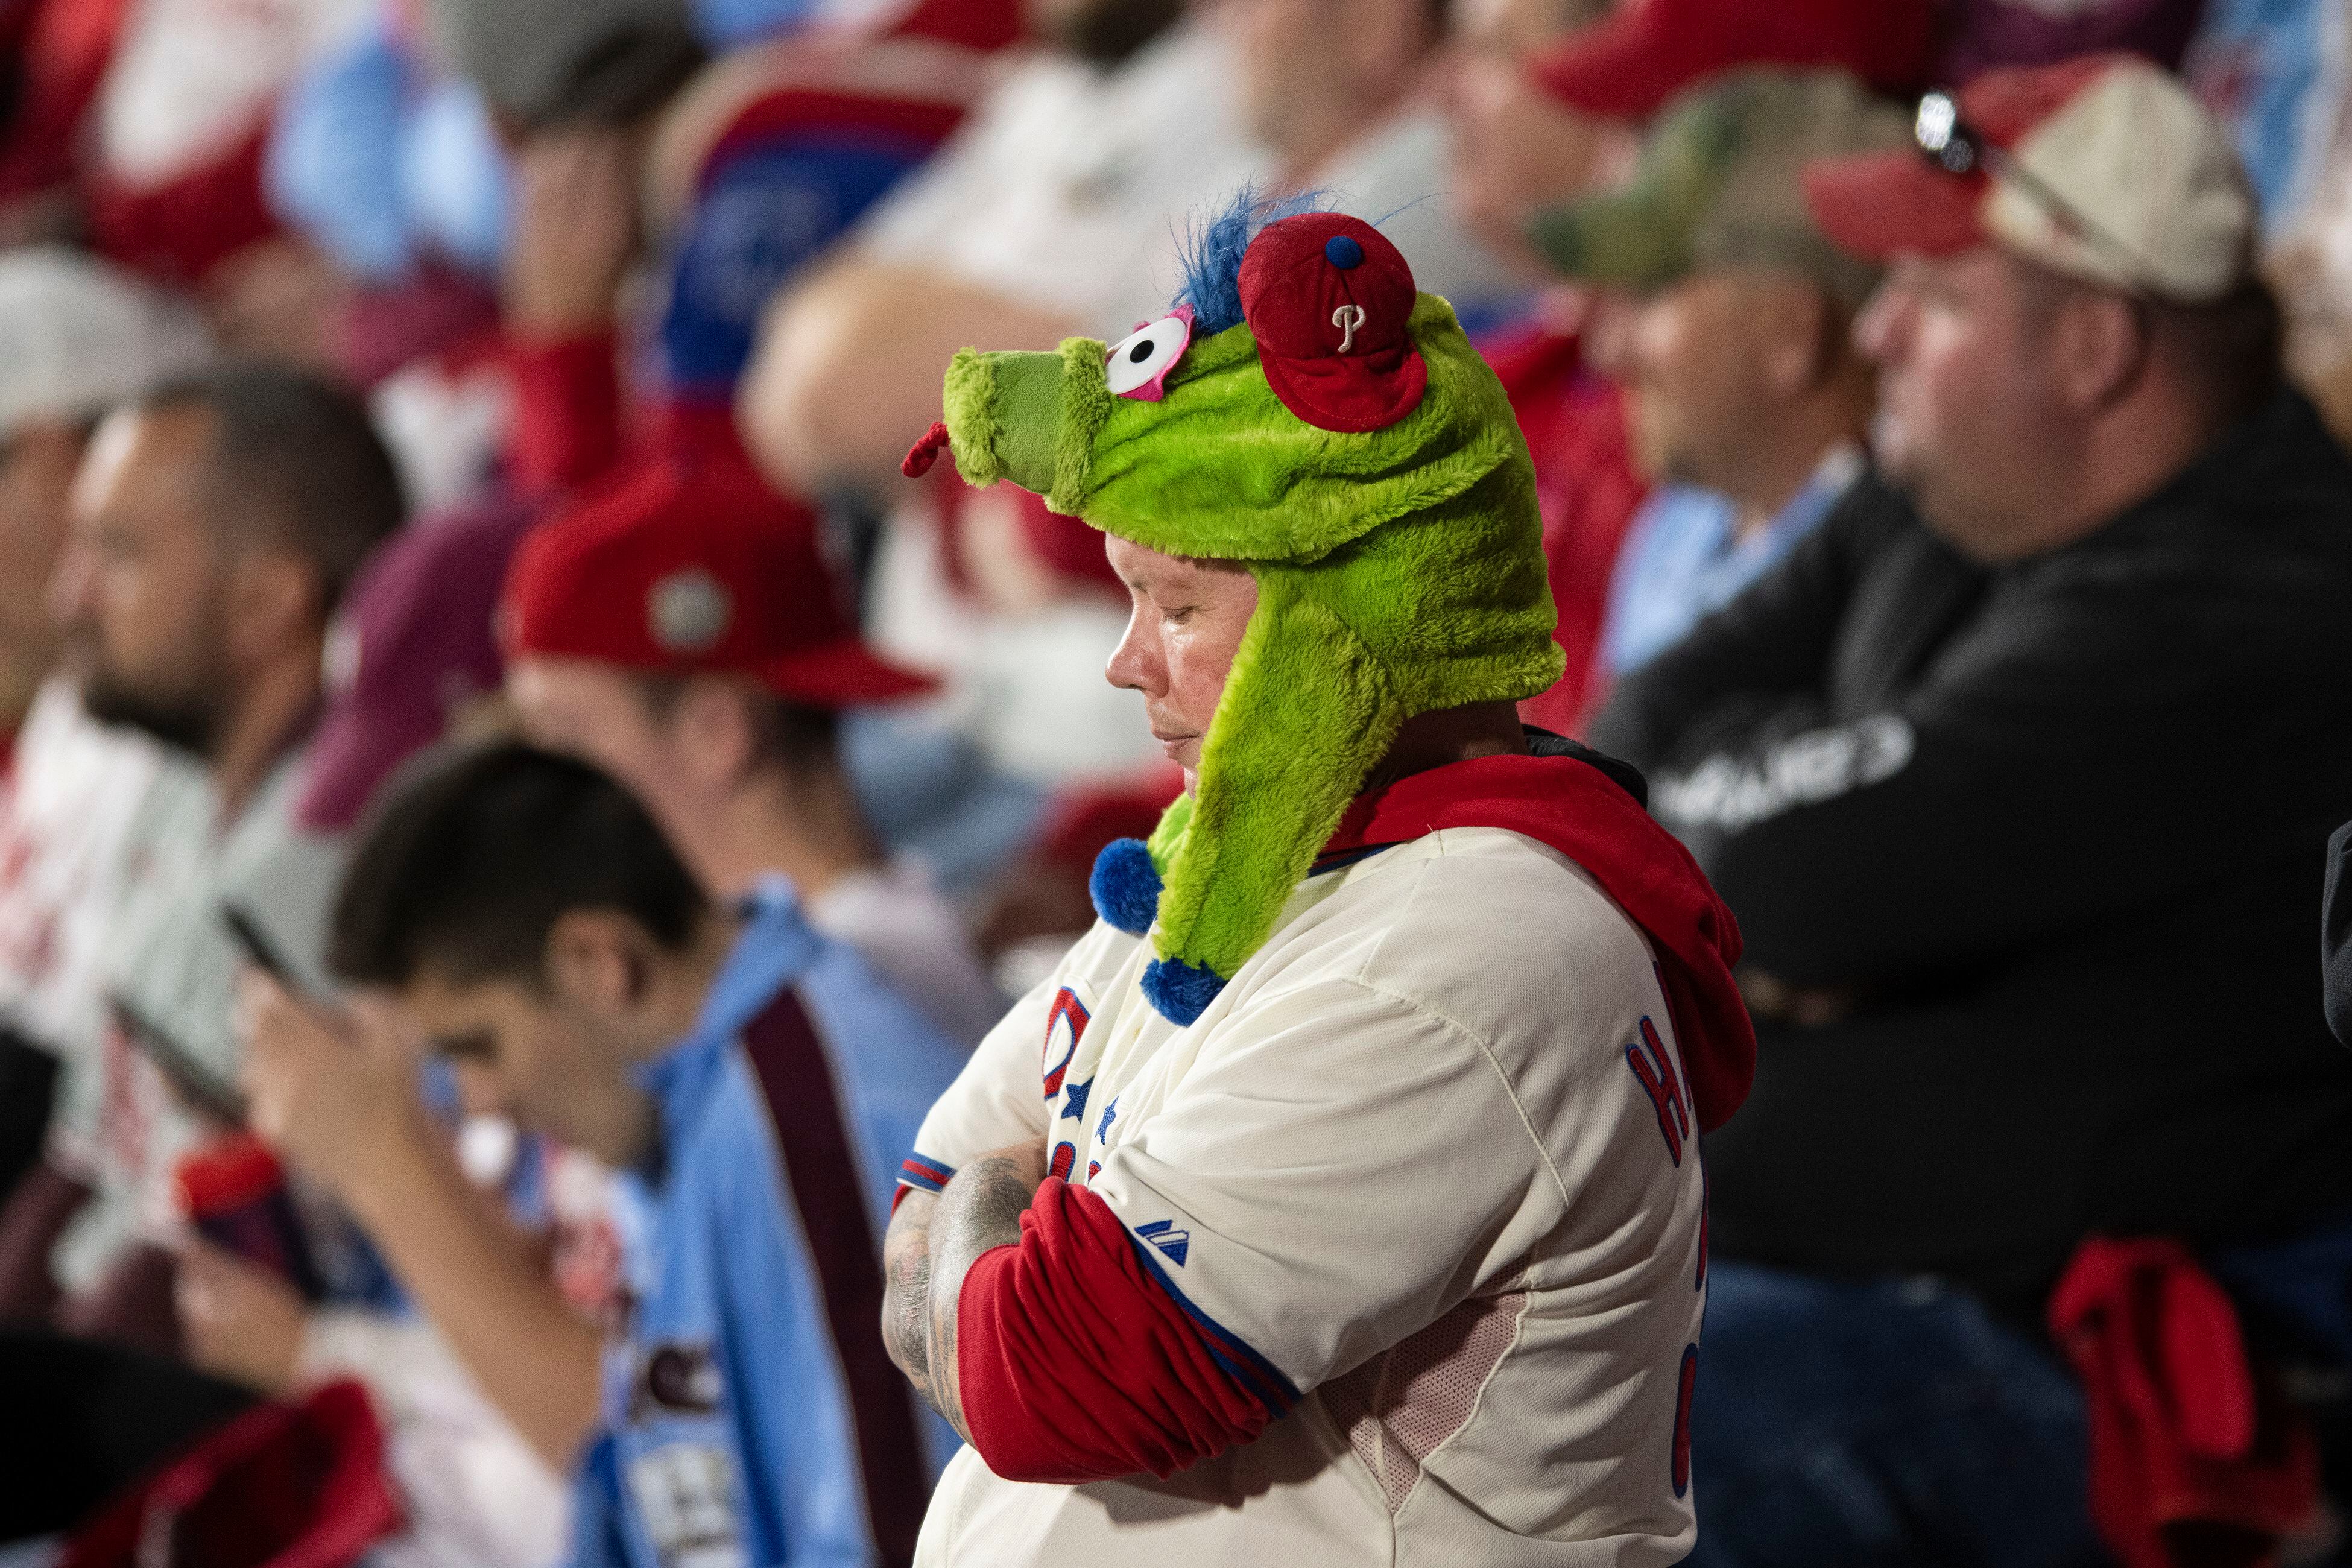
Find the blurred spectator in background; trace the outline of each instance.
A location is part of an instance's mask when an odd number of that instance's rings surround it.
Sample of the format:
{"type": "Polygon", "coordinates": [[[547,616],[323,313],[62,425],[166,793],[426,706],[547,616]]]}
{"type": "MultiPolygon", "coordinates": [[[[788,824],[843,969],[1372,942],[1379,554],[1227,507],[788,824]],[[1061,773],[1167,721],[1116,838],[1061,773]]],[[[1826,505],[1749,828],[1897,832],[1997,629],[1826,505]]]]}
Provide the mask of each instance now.
{"type": "MultiPolygon", "coordinates": [[[[1895,267],[1858,328],[1882,374],[1873,447],[1883,471],[1732,605],[1625,681],[1594,725],[1595,741],[1652,772],[1654,810],[1690,845],[1741,921],[1759,1038],[1757,1090],[1737,1121],[1707,1142],[1716,1255],[1694,1442],[1707,1457],[1697,1563],[1953,1557],[2057,1564],[2095,1550],[2085,1500],[2085,1396],[2035,1336],[2046,1295],[2086,1236],[2161,1236],[2206,1250],[2335,1232],[2352,1215],[2352,1070],[2309,1002],[2313,873],[2352,783],[2351,464],[2281,373],[2276,308],[2253,270],[2257,212],[2221,127],[2154,68],[2117,56],[1983,78],[1958,99],[1923,105],[1916,148],[1821,165],[1807,176],[1816,216],[1832,239],[1895,267]],[[1901,1520],[1901,1545],[1855,1533],[1862,1517],[1901,1520]]],[[[2229,1277],[2342,1310],[2344,1280],[2320,1248],[2237,1254],[2229,1277]]]]}
{"type": "Polygon", "coordinates": [[[1535,219],[1530,236],[1563,276],[1607,290],[1589,351],[1597,365],[1627,391],[1635,458],[1661,485],[1636,513],[1615,566],[1599,648],[1602,686],[1663,651],[1783,555],[1841,500],[1864,472],[1874,377],[1852,340],[1852,320],[1878,280],[1878,268],[1835,248],[1810,216],[1799,174],[1805,159],[1906,144],[1906,119],[1843,72],[1753,68],[1717,78],[1674,101],[1648,135],[1631,184],[1550,210],[1535,219]]]}
{"type": "Polygon", "coordinates": [[[1516,306],[1527,287],[1474,231],[1457,223],[1442,195],[1450,175],[1450,133],[1443,110],[1443,59],[1453,0],[1228,0],[1215,15],[1232,37],[1249,130],[1274,156],[1273,180],[1283,190],[1320,192],[1324,200],[1374,223],[1406,255],[1421,289],[1448,299],[1465,323],[1475,328],[1516,306]]]}
{"type": "Polygon", "coordinates": [[[509,743],[444,758],[399,786],[366,831],[336,907],[332,963],[342,979],[378,992],[340,1034],[265,980],[253,981],[257,1058],[271,1063],[256,1122],[353,1207],[491,1394],[549,1459],[577,1470],[577,1550],[597,1560],[658,1568],[689,1546],[757,1562],[908,1560],[930,1479],[953,1443],[923,1424],[882,1351],[877,1246],[899,1154],[963,1056],[885,993],[853,953],[815,935],[773,883],[729,912],[708,898],[633,798],[585,764],[509,743]],[[598,1376],[604,1335],[568,1311],[522,1241],[475,1194],[416,1110],[410,1047],[418,1036],[454,1062],[467,1100],[592,1152],[616,1170],[633,1309],[598,1376]]]}
{"type": "MultiPolygon", "coordinates": [[[[142,798],[168,767],[193,789],[194,770],[169,763],[154,744],[100,727],[85,713],[70,679],[55,674],[61,635],[46,605],[45,591],[66,535],[70,488],[94,425],[110,406],[203,363],[210,346],[194,313],[110,265],[65,249],[32,247],[0,255],[0,731],[9,738],[0,773],[0,1204],[37,1159],[58,1096],[87,1101],[94,1094],[103,1013],[97,975],[112,908],[125,883],[125,834],[142,798]]],[[[0,1313],[16,1305],[0,1292],[0,1313]]]]}
{"type": "Polygon", "coordinates": [[[507,240],[511,176],[488,102],[475,83],[438,68],[418,8],[394,0],[379,0],[374,16],[290,84],[274,119],[264,165],[267,195],[281,218],[305,234],[338,268],[359,285],[380,289],[396,286],[427,272],[451,268],[486,282],[496,277],[507,240]]]}
{"type": "Polygon", "coordinates": [[[1115,336],[1160,310],[1174,274],[1175,231],[1189,216],[1266,167],[1244,132],[1234,59],[1223,37],[1197,21],[1181,20],[1181,0],[1024,0],[1023,15],[1035,47],[1003,79],[941,154],[876,209],[839,256],[780,294],[769,310],[739,409],[745,439],[772,479],[801,494],[892,497],[908,443],[939,416],[938,366],[975,341],[1044,348],[1077,331],[1115,336]]]}
{"type": "Polygon", "coordinates": [[[708,65],[682,0],[436,1],[441,30],[457,67],[478,86],[516,152],[514,224],[503,269],[506,322],[520,398],[514,452],[518,481],[528,490],[584,484],[638,445],[733,443],[731,402],[761,305],[815,251],[839,234],[954,128],[981,85],[983,55],[1009,37],[1010,0],[927,5],[898,19],[894,35],[784,38],[708,65]],[[645,279],[644,308],[624,311],[622,296],[633,279],[645,279]]]}
{"type": "MultiPolygon", "coordinates": [[[[1823,0],[1760,7],[1728,0],[1654,0],[1632,14],[1599,5],[1566,6],[1571,27],[1548,35],[1541,24],[1564,13],[1558,7],[1490,6],[1484,30],[1466,30],[1453,81],[1457,142],[1456,200],[1467,220],[1535,274],[1551,276],[1530,231],[1541,214],[1629,177],[1639,128],[1670,101],[1725,70],[1759,65],[1844,68],[1880,91],[1901,89],[1922,75],[1934,14],[1927,0],[1865,5],[1823,0]]],[[[1546,551],[1567,670],[1550,692],[1520,706],[1528,721],[1565,734],[1580,731],[1597,695],[1601,631],[1622,542],[1646,487],[1632,461],[1619,392],[1593,373],[1590,292],[1555,289],[1543,298],[1525,331],[1486,345],[1530,444],[1545,521],[1546,551]]]]}
{"type": "Polygon", "coordinates": [[[915,865],[887,863],[841,762],[838,725],[844,710],[924,693],[929,683],[877,659],[857,638],[804,511],[775,500],[748,468],[652,468],[536,532],[522,547],[506,593],[510,691],[527,731],[541,743],[576,752],[607,770],[645,802],[711,895],[724,903],[748,897],[774,876],[788,879],[812,925],[854,948],[950,1037],[971,1046],[1001,1016],[1005,1005],[975,956],[960,916],[915,865]]]}
{"type": "MultiPolygon", "coordinates": [[[[327,620],[364,556],[401,523],[403,502],[390,458],[355,399],[317,381],[282,370],[239,365],[183,378],[149,392],[107,417],[76,480],[71,526],[51,595],[67,629],[66,661],[94,719],[140,731],[203,764],[209,788],[196,794],[151,792],[131,829],[132,881],[107,939],[102,984],[120,1017],[106,1034],[103,1091],[91,1125],[61,1126],[50,1148],[58,1176],[100,1199],[58,1260],[76,1297],[63,1317],[68,1327],[169,1350],[178,1341],[170,1296],[171,1173],[178,1156],[208,1135],[204,1116],[180,1102],[153,1062],[133,1047],[129,1020],[163,1039],[170,1058],[217,1082],[233,1082],[237,1052],[229,1009],[236,960],[219,915],[224,898],[244,902],[296,963],[315,963],[339,858],[332,842],[300,833],[292,818],[303,748],[317,716],[327,620]]],[[[16,1256],[47,1264],[46,1248],[9,1237],[16,1256]]],[[[14,1231],[29,1194],[20,1194],[0,1226],[14,1231]]]]}

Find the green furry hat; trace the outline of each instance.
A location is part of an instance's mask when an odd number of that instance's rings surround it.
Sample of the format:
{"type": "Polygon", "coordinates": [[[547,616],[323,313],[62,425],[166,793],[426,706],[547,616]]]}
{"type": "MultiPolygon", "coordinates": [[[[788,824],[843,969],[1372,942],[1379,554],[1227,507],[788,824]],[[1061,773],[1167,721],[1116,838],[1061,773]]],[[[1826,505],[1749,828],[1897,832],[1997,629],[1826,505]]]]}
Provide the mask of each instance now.
{"type": "Polygon", "coordinates": [[[1107,920],[1156,940],[1145,991],[1163,1016],[1189,1025],[1266,939],[1282,907],[1407,719],[1424,711],[1538,695],[1561,674],[1531,463],[1507,395],[1440,298],[1416,293],[1402,257],[1369,225],[1334,213],[1297,214],[1265,224],[1248,199],[1206,233],[1176,311],[1115,346],[1072,338],[1055,353],[959,353],[946,376],[945,419],[908,459],[911,473],[945,442],[971,485],[1007,480],[1042,494],[1051,509],[1162,553],[1247,563],[1260,596],[1203,745],[1196,794],[1172,805],[1150,839],[1111,846],[1094,874],[1095,900],[1107,920]]]}

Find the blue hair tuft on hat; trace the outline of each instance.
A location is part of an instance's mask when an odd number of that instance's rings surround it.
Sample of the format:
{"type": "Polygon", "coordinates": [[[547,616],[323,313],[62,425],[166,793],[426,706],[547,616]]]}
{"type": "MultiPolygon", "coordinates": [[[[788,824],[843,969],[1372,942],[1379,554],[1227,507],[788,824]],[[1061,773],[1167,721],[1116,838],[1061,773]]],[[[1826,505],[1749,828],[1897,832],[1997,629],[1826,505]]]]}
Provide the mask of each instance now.
{"type": "Polygon", "coordinates": [[[1185,282],[1173,303],[1192,305],[1196,314],[1195,330],[1203,338],[1239,325],[1244,320],[1239,288],[1240,268],[1250,244],[1263,228],[1280,218],[1334,210],[1325,191],[1311,190],[1286,197],[1268,196],[1255,185],[1244,185],[1225,211],[1185,237],[1180,250],[1185,282]]]}

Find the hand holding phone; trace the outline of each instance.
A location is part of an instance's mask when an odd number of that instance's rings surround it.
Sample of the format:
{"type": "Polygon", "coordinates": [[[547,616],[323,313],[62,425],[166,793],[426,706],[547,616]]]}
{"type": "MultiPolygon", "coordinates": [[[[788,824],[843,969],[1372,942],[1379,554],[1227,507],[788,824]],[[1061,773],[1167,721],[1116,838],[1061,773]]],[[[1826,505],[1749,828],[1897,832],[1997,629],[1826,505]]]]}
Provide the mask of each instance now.
{"type": "Polygon", "coordinates": [[[276,981],[291,994],[306,998],[309,989],[300,983],[292,968],[250,911],[236,901],[224,900],[218,908],[223,924],[247,961],[276,981]]]}

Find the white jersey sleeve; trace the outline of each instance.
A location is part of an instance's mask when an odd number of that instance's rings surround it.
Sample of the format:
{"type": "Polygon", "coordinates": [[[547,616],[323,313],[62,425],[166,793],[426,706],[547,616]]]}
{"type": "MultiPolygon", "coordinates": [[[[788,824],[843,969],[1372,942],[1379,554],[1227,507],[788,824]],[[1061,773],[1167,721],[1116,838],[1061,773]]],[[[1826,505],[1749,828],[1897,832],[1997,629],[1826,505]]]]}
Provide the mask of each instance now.
{"type": "Polygon", "coordinates": [[[1109,993],[1114,978],[1135,952],[1141,940],[1098,921],[1048,978],[1022,998],[983,1039],[962,1073],[925,1119],[915,1148],[901,1169],[901,1184],[919,1190],[939,1191],[961,1165],[974,1157],[1025,1141],[1043,1142],[1056,1113],[1060,1077],[1040,1065],[1073,1057],[1093,1000],[1109,993]],[[1071,998],[1084,998],[1073,1014],[1071,998]]]}

